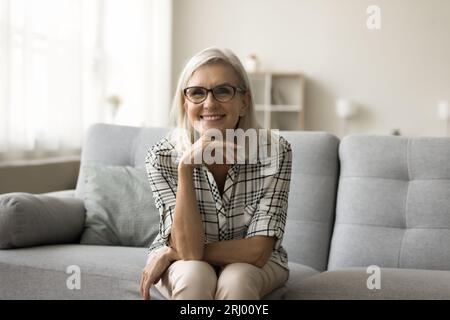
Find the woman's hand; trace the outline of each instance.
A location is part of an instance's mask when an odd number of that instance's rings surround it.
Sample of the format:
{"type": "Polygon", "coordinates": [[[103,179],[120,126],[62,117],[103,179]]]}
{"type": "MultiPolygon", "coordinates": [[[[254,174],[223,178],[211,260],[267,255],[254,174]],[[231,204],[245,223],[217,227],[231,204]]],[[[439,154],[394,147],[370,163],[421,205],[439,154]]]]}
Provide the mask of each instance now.
{"type": "Polygon", "coordinates": [[[178,260],[175,250],[171,248],[168,248],[150,256],[144,269],[141,277],[140,286],[141,295],[143,296],[144,300],[150,300],[150,293],[149,293],[151,286],[157,283],[161,278],[163,274],[171,264],[173,261],[178,260]]]}
{"type": "Polygon", "coordinates": [[[221,164],[229,164],[231,158],[231,162],[235,162],[237,158],[237,151],[243,150],[243,147],[239,146],[232,142],[229,142],[225,140],[213,140],[212,137],[207,134],[204,134],[192,145],[190,149],[186,150],[182,156],[179,163],[179,170],[181,166],[186,166],[193,167],[198,166],[204,163],[209,164],[214,164],[209,162],[216,160],[221,161],[221,164]],[[234,153],[227,156],[227,150],[228,152],[232,151],[234,153]],[[205,159],[205,156],[211,157],[213,159],[205,159]],[[204,152],[207,148],[209,152],[204,152]],[[212,152],[210,151],[215,150],[212,152]]]}

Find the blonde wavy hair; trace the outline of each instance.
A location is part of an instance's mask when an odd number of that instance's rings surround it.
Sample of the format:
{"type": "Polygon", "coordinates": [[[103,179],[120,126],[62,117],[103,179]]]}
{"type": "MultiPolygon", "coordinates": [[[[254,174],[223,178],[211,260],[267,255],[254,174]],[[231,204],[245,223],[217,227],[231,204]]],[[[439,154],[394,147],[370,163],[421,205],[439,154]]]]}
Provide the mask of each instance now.
{"type": "Polygon", "coordinates": [[[174,129],[170,131],[167,137],[174,145],[178,152],[182,152],[191,146],[195,141],[195,137],[196,133],[194,129],[191,125],[184,107],[185,99],[183,91],[193,74],[199,67],[209,64],[225,64],[232,67],[239,79],[238,87],[249,93],[250,97],[250,101],[247,107],[247,111],[245,116],[240,117],[237,127],[246,130],[250,128],[261,128],[256,119],[253,95],[251,90],[249,78],[242,64],[237,56],[230,49],[222,49],[215,47],[211,47],[203,50],[193,56],[186,64],[179,77],[173,100],[172,107],[170,113],[170,119],[171,125],[174,129]]]}

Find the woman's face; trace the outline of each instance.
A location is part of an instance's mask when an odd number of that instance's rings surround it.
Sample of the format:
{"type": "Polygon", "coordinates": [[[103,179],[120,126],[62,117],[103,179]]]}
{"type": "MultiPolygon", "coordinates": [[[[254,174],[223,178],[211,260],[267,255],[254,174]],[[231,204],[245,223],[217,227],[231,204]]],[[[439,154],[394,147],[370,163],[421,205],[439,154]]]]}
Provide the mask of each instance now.
{"type": "MultiPolygon", "coordinates": [[[[191,125],[195,128],[196,131],[202,134],[208,129],[214,128],[221,130],[225,138],[225,129],[234,129],[238,123],[239,117],[245,115],[250,101],[250,96],[248,92],[244,93],[236,92],[233,98],[226,102],[221,102],[215,99],[211,91],[209,91],[204,102],[194,103],[184,96],[184,107],[191,125]]],[[[220,63],[204,65],[196,70],[188,82],[187,87],[201,87],[209,89],[222,85],[230,85],[234,87],[239,87],[238,77],[232,67],[226,64],[220,63]]],[[[216,95],[220,97],[222,93],[219,86],[216,95]]]]}

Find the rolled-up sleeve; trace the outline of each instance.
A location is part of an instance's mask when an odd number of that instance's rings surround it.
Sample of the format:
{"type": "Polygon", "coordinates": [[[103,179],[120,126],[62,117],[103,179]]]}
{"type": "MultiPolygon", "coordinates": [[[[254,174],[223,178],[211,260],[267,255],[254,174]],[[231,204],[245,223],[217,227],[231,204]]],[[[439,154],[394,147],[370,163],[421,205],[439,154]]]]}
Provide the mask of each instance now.
{"type": "Polygon", "coordinates": [[[177,171],[172,162],[170,154],[166,154],[156,151],[155,148],[151,148],[147,154],[145,163],[149,181],[156,207],[160,213],[159,234],[148,250],[150,251],[162,246],[169,246],[169,238],[171,230],[175,206],[176,201],[177,179],[177,171]]]}
{"type": "Polygon", "coordinates": [[[265,178],[264,185],[264,191],[254,214],[251,219],[247,229],[246,238],[252,237],[257,235],[268,236],[275,236],[277,239],[274,250],[280,247],[283,238],[287,216],[288,200],[290,185],[292,166],[292,151],[289,143],[286,142],[284,149],[278,156],[278,170],[272,175],[265,178]]]}

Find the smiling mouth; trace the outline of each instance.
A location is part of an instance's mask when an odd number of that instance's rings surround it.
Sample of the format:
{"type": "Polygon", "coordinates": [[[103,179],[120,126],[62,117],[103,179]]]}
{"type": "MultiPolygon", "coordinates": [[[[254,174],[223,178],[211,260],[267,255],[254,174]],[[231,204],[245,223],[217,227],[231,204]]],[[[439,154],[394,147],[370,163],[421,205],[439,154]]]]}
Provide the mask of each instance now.
{"type": "Polygon", "coordinates": [[[204,115],[199,117],[203,120],[210,121],[214,121],[222,119],[225,115],[204,115]]]}

